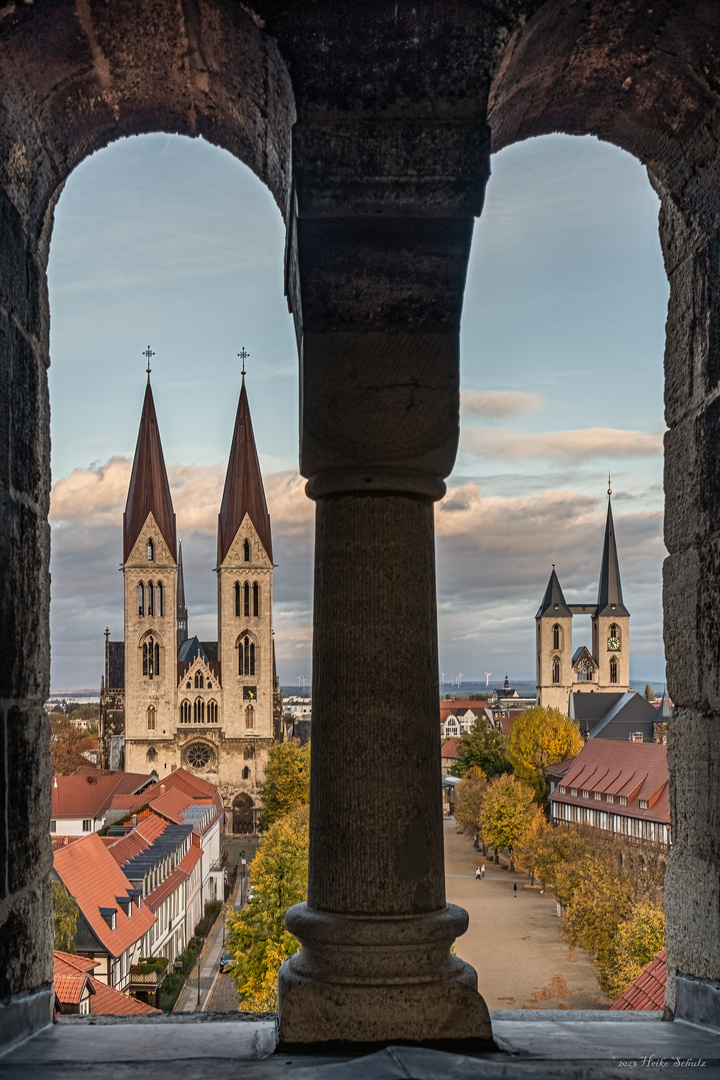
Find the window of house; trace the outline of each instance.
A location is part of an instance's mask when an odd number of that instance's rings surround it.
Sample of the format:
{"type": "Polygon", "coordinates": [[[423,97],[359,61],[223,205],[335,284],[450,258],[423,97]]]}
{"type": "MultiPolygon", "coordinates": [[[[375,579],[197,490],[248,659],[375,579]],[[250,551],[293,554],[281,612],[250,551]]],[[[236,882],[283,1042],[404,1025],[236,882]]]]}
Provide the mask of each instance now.
{"type": "Polygon", "coordinates": [[[260,593],[259,586],[256,581],[253,585],[253,616],[259,616],[260,612],[260,593]]]}
{"type": "Polygon", "coordinates": [[[245,712],[245,727],[249,730],[254,728],[254,709],[252,705],[247,705],[245,712]]]}
{"type": "Polygon", "coordinates": [[[236,582],[234,587],[235,603],[235,616],[239,617],[241,613],[240,608],[240,586],[239,582],[236,582]]]}
{"type": "Polygon", "coordinates": [[[82,824],[82,828],[83,832],[92,832],[93,830],[92,828],[93,824],[92,819],[84,819],[82,824]]]}
{"type": "Polygon", "coordinates": [[[627,797],[625,796],[621,796],[620,795],[619,800],[620,805],[627,805],[627,797]]]}
{"type": "Polygon", "coordinates": [[[639,805],[641,809],[648,809],[648,801],[644,799],[640,799],[642,800],[639,800],[639,805]]]}
{"type": "Polygon", "coordinates": [[[602,797],[602,793],[599,791],[594,791],[594,799],[600,801],[602,797]]]}
{"type": "Polygon", "coordinates": [[[156,727],[156,712],[155,707],[151,705],[147,710],[147,727],[148,731],[154,731],[156,727]]]}
{"type": "Polygon", "coordinates": [[[560,650],[560,627],[556,624],[553,628],[553,650],[560,650]]]}
{"type": "Polygon", "coordinates": [[[156,588],[156,613],[158,617],[162,617],[163,613],[163,587],[161,582],[158,582],[156,588]]]}
{"type": "Polygon", "coordinates": [[[563,794],[567,792],[567,790],[566,786],[561,784],[558,787],[559,792],[563,794]]]}
{"type": "Polygon", "coordinates": [[[556,685],[560,683],[560,662],[559,658],[555,657],[553,661],[552,668],[552,682],[556,685]]]}
{"type": "Polygon", "coordinates": [[[613,794],[608,793],[606,797],[608,803],[612,803],[614,802],[614,798],[613,794]]]}
{"type": "Polygon", "coordinates": [[[582,794],[583,798],[589,798],[589,789],[583,789],[582,794]]]}
{"type": "Polygon", "coordinates": [[[248,582],[245,582],[243,588],[243,612],[245,617],[249,617],[250,611],[250,587],[248,582]]]}
{"type": "Polygon", "coordinates": [[[50,832],[52,833],[56,833],[56,826],[57,824],[55,819],[51,819],[50,824],[50,832]]]}
{"type": "Polygon", "coordinates": [[[577,788],[573,787],[572,789],[571,787],[571,795],[573,796],[577,796],[577,788]]]}
{"type": "Polygon", "coordinates": [[[243,556],[245,562],[250,562],[250,547],[249,540],[245,539],[243,546],[243,556]]]}
{"type": "Polygon", "coordinates": [[[637,743],[643,743],[643,732],[635,732],[630,735],[630,741],[637,743]]]}
{"type": "Polygon", "coordinates": [[[138,614],[143,617],[144,613],[144,586],[141,582],[137,588],[137,596],[138,614]]]}
{"type": "Polygon", "coordinates": [[[147,546],[147,560],[151,563],[154,559],[154,544],[152,539],[148,537],[147,546]]]}

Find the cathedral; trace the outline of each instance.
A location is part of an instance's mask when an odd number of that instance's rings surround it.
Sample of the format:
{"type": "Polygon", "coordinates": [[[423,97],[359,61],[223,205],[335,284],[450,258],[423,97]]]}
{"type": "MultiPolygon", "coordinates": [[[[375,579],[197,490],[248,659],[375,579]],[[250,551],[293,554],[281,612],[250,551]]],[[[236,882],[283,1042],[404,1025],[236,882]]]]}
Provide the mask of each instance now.
{"type": "Polygon", "coordinates": [[[272,625],[273,565],[270,521],[251,422],[244,373],[218,520],[217,541],[217,641],[201,641],[189,635],[181,543],[178,548],[175,517],[148,371],[148,378],[123,522],[124,642],[105,640],[105,671],[101,685],[100,737],[102,765],[138,773],[156,772],[160,777],[181,766],[218,786],[225,806],[227,827],[238,833],[255,831],[261,804],[261,788],[269,747],[282,736],[282,698],[276,674],[272,625]]]}
{"type": "Polygon", "coordinates": [[[567,605],[553,564],[549,582],[536,617],[536,676],[538,703],[568,713],[571,693],[584,692],[625,693],[629,689],[630,615],[623,603],[620,575],[610,497],[613,491],[608,487],[608,504],[597,603],[567,605]],[[592,628],[592,651],[585,645],[579,646],[573,653],[572,622],[574,615],[590,616],[592,628]]]}

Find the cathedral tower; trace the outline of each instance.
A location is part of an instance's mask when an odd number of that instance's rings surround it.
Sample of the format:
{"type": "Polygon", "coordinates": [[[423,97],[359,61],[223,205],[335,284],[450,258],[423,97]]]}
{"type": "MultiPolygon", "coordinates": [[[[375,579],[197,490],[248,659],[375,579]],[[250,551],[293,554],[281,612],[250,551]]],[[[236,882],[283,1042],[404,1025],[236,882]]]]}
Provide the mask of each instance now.
{"type": "Polygon", "coordinates": [[[598,666],[598,689],[608,691],[620,689],[626,690],[629,684],[629,651],[630,647],[629,624],[630,615],[623,603],[620,575],[610,497],[612,492],[609,487],[607,514],[596,611],[592,620],[593,654],[598,666]]]}
{"type": "Polygon", "coordinates": [[[222,668],[225,738],[243,746],[243,772],[231,779],[242,792],[234,796],[233,805],[251,791],[255,793],[263,775],[267,750],[273,739],[274,658],[272,620],[273,584],[273,561],[270,523],[243,376],[218,524],[217,552],[218,610],[218,657],[222,668]]]}
{"type": "Polygon", "coordinates": [[[161,740],[173,737],[176,675],[176,595],[177,575],[175,518],[148,371],[148,378],[123,523],[125,698],[125,771],[148,772],[158,760],[161,740]]]}
{"type": "Polygon", "coordinates": [[[566,711],[568,703],[568,685],[572,679],[572,613],[567,605],[553,564],[552,570],[546,591],[536,617],[536,681],[540,696],[540,704],[566,711]]]}

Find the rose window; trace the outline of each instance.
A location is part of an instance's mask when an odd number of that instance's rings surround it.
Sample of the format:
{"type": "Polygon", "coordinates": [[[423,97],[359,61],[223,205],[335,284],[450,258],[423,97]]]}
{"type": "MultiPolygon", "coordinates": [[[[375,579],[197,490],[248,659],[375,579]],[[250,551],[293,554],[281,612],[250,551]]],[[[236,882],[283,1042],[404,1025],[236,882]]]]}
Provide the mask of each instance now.
{"type": "Polygon", "coordinates": [[[187,750],[187,760],[191,768],[198,769],[205,768],[210,764],[211,758],[211,752],[209,748],[202,744],[194,744],[187,750]]]}

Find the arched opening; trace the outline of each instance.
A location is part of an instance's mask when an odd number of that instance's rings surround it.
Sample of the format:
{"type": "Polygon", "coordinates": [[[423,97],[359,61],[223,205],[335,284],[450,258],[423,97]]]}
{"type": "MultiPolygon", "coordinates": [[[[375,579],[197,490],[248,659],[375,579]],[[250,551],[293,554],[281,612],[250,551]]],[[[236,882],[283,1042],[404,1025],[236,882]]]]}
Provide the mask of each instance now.
{"type": "Polygon", "coordinates": [[[561,667],[559,657],[554,657],[552,665],[552,682],[557,685],[560,684],[561,676],[561,667]]]}
{"type": "Polygon", "coordinates": [[[240,588],[239,582],[236,582],[234,586],[235,610],[235,616],[238,617],[241,615],[240,588]]]}
{"type": "Polygon", "coordinates": [[[260,613],[260,590],[259,585],[256,581],[253,585],[253,616],[257,617],[260,613]]]}
{"type": "Polygon", "coordinates": [[[254,803],[251,797],[246,793],[239,793],[233,801],[232,808],[233,833],[242,835],[254,832],[254,803]]]}
{"type": "Polygon", "coordinates": [[[553,650],[560,650],[561,646],[561,627],[556,623],[553,627],[553,650]]]}
{"type": "Polygon", "coordinates": [[[248,582],[245,582],[243,586],[243,613],[245,617],[249,617],[250,613],[250,587],[248,582]]]}

